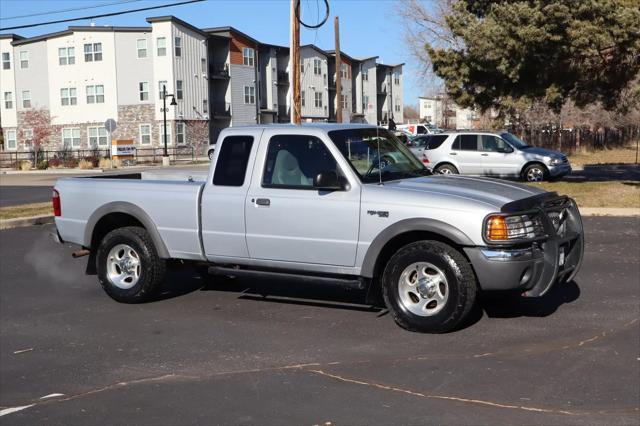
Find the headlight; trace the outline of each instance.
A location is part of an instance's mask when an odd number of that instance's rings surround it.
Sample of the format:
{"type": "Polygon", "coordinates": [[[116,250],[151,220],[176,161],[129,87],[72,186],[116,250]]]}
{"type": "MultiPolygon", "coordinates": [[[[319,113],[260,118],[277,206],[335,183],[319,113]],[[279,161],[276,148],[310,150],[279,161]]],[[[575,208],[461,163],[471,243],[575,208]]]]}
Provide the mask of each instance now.
{"type": "Polygon", "coordinates": [[[551,158],[550,163],[550,165],[559,165],[563,163],[563,160],[560,158],[551,158]]]}
{"type": "Polygon", "coordinates": [[[508,216],[495,214],[488,216],[485,221],[485,239],[490,242],[514,242],[530,240],[544,235],[544,230],[540,219],[535,215],[518,215],[508,216]]]}

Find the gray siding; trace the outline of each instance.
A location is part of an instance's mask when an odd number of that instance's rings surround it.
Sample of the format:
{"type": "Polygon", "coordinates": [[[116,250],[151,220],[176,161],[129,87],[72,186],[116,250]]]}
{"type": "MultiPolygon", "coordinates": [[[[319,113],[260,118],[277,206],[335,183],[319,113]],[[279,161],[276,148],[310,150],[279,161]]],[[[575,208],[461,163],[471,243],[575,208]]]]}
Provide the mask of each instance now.
{"type": "Polygon", "coordinates": [[[154,46],[152,42],[150,33],[138,33],[114,32],[115,40],[116,70],[118,79],[117,89],[118,105],[135,105],[152,104],[155,100],[157,96],[157,87],[154,83],[153,72],[153,50],[154,46]],[[137,59],[137,39],[145,39],[147,42],[147,58],[137,59]],[[139,82],[148,82],[149,92],[149,100],[144,102],[139,99],[139,82]]]}
{"type": "MultiPolygon", "coordinates": [[[[22,90],[30,90],[31,104],[32,108],[49,108],[49,88],[47,75],[48,63],[46,41],[16,46],[12,54],[13,61],[12,66],[15,71],[15,92],[13,98],[18,112],[26,110],[22,106],[22,90]],[[20,69],[20,51],[27,51],[29,55],[29,67],[26,69],[20,69]]],[[[81,59],[76,47],[76,62],[81,59]]]]}
{"type": "Polygon", "coordinates": [[[230,65],[231,83],[232,122],[232,126],[243,125],[256,124],[256,104],[244,104],[244,86],[255,86],[255,71],[253,67],[232,64],[230,65]]]}

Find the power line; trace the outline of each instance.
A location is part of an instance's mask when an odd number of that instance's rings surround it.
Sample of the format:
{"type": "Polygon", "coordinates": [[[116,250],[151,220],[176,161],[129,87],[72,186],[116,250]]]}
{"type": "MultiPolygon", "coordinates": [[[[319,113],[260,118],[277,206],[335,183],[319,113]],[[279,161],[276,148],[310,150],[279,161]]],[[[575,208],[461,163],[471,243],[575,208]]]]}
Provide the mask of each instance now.
{"type": "Polygon", "coordinates": [[[28,28],[46,25],[68,22],[83,20],[92,20],[98,18],[115,16],[132,13],[149,10],[164,8],[183,5],[204,1],[206,0],[187,0],[187,1],[157,6],[134,9],[97,15],[88,16],[76,18],[63,19],[54,21],[50,21],[33,24],[24,25],[0,28],[1,31],[20,29],[28,28]]]}
{"type": "Polygon", "coordinates": [[[109,3],[100,4],[92,6],[88,6],[58,10],[51,11],[31,14],[14,16],[10,17],[0,17],[0,21],[6,21],[18,19],[23,18],[62,13],[73,11],[91,9],[104,7],[129,3],[143,1],[141,0],[121,0],[121,1],[109,3]]]}

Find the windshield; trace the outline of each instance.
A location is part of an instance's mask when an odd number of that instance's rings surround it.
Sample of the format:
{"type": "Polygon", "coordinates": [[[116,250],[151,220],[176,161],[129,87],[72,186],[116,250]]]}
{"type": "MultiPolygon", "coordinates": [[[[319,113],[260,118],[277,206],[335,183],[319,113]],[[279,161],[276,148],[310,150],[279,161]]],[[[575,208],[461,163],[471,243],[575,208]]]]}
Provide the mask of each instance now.
{"type": "Polygon", "coordinates": [[[339,130],[329,132],[329,136],[345,158],[349,161],[352,167],[358,174],[364,183],[374,183],[380,180],[385,181],[430,175],[431,173],[398,139],[385,129],[379,128],[363,128],[359,129],[339,130]]]}
{"type": "Polygon", "coordinates": [[[506,140],[514,147],[518,149],[521,149],[531,147],[527,143],[523,141],[516,136],[510,133],[506,132],[500,134],[501,137],[506,140]]]}

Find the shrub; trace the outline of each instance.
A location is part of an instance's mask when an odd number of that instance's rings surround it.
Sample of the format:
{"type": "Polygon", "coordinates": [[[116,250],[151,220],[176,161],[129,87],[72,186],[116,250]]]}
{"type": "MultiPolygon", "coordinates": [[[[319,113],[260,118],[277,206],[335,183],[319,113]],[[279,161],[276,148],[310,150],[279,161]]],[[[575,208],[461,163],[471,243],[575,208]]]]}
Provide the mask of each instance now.
{"type": "Polygon", "coordinates": [[[106,169],[111,168],[111,160],[108,158],[100,158],[98,167],[102,169],[106,169]]]}
{"type": "Polygon", "coordinates": [[[70,157],[65,159],[64,159],[62,163],[64,168],[76,168],[78,165],[78,161],[76,158],[70,157]]]}
{"type": "Polygon", "coordinates": [[[99,165],[99,158],[96,156],[89,156],[84,158],[84,161],[87,161],[91,163],[92,165],[92,167],[98,167],[99,165]]]}
{"type": "Polygon", "coordinates": [[[31,161],[25,160],[18,162],[19,169],[22,171],[27,171],[31,169],[32,168],[32,164],[31,161]]]}
{"type": "Polygon", "coordinates": [[[44,160],[37,162],[36,168],[39,170],[44,170],[48,169],[49,165],[48,161],[44,160]]]}
{"type": "Polygon", "coordinates": [[[94,167],[92,162],[86,159],[81,159],[78,164],[78,168],[83,169],[93,169],[93,167],[94,167]]]}
{"type": "Polygon", "coordinates": [[[58,168],[62,166],[62,161],[61,159],[56,157],[57,158],[52,158],[52,159],[48,161],[48,166],[52,168],[58,168]]]}

